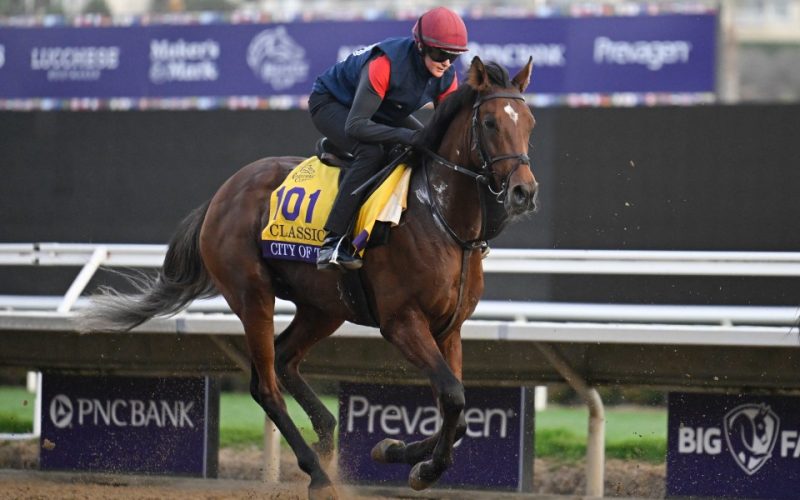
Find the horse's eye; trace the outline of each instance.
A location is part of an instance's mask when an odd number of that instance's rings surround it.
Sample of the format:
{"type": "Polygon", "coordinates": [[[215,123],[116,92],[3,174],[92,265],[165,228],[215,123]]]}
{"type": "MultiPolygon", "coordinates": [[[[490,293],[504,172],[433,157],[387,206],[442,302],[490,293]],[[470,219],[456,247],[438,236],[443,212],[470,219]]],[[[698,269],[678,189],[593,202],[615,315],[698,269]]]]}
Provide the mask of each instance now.
{"type": "Polygon", "coordinates": [[[484,121],[484,127],[488,130],[494,130],[496,127],[496,123],[493,117],[487,117],[484,121]]]}

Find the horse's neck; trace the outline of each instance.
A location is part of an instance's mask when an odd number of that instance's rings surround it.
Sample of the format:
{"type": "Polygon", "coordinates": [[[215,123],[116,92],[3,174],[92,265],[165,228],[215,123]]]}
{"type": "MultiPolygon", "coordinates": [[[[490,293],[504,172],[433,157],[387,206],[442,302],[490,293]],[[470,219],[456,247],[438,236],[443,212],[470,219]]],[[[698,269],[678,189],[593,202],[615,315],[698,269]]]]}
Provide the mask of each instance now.
{"type": "MultiPolygon", "coordinates": [[[[479,191],[475,180],[430,160],[425,160],[427,163],[417,177],[418,183],[416,189],[426,193],[425,201],[434,212],[438,212],[443,221],[436,221],[446,224],[459,239],[466,242],[476,240],[481,237],[483,216],[479,191]],[[423,169],[427,169],[427,175],[423,169]]],[[[445,234],[450,232],[444,227],[445,234]]]]}

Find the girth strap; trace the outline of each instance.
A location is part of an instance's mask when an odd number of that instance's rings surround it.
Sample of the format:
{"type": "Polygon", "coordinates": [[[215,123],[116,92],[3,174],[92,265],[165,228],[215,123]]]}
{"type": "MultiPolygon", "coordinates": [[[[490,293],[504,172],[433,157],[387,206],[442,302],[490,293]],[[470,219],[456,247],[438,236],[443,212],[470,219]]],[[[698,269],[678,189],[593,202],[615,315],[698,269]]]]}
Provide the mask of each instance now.
{"type": "Polygon", "coordinates": [[[432,336],[436,342],[441,342],[457,320],[463,301],[464,290],[467,279],[468,265],[468,259],[472,254],[473,248],[462,248],[461,271],[459,281],[459,286],[456,306],[452,315],[446,326],[432,336]]]}

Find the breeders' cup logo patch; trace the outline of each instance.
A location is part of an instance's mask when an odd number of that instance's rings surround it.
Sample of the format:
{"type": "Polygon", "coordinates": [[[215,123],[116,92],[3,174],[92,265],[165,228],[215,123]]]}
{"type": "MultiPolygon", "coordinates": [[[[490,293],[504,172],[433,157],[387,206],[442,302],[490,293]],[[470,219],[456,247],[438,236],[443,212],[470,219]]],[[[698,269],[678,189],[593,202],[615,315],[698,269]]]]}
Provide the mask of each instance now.
{"type": "Polygon", "coordinates": [[[247,63],[257,77],[277,90],[283,90],[291,87],[301,81],[307,80],[309,72],[309,64],[305,59],[305,49],[294,40],[288,33],[285,27],[281,26],[274,29],[263,30],[252,39],[247,51],[247,63]]]}
{"type": "Polygon", "coordinates": [[[72,423],[73,413],[73,406],[71,400],[66,396],[62,394],[59,394],[52,399],[50,406],[50,418],[56,428],[66,428],[72,423]]]}
{"type": "Polygon", "coordinates": [[[292,181],[299,183],[306,181],[313,178],[316,174],[316,170],[313,165],[308,164],[293,172],[292,177],[292,181]]]}
{"type": "Polygon", "coordinates": [[[724,420],[725,435],[729,449],[739,467],[748,475],[753,475],[762,467],[771,456],[779,433],[780,420],[770,407],[763,404],[743,404],[733,409],[725,415],[724,420]]]}

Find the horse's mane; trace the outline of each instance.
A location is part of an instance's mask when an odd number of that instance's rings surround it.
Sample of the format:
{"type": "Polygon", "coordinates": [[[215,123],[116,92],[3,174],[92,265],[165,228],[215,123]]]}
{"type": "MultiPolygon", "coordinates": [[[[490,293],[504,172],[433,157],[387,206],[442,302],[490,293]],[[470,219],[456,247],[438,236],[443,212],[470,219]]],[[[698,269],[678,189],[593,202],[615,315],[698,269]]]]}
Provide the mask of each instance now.
{"type": "MultiPolygon", "coordinates": [[[[454,118],[464,107],[473,105],[477,97],[478,92],[469,76],[467,80],[461,84],[456,91],[445,98],[438,106],[429,124],[425,128],[421,143],[429,149],[435,151],[439,146],[450,124],[454,118]]],[[[512,86],[507,70],[496,62],[486,62],[485,68],[491,84],[507,88],[512,86]]]]}

